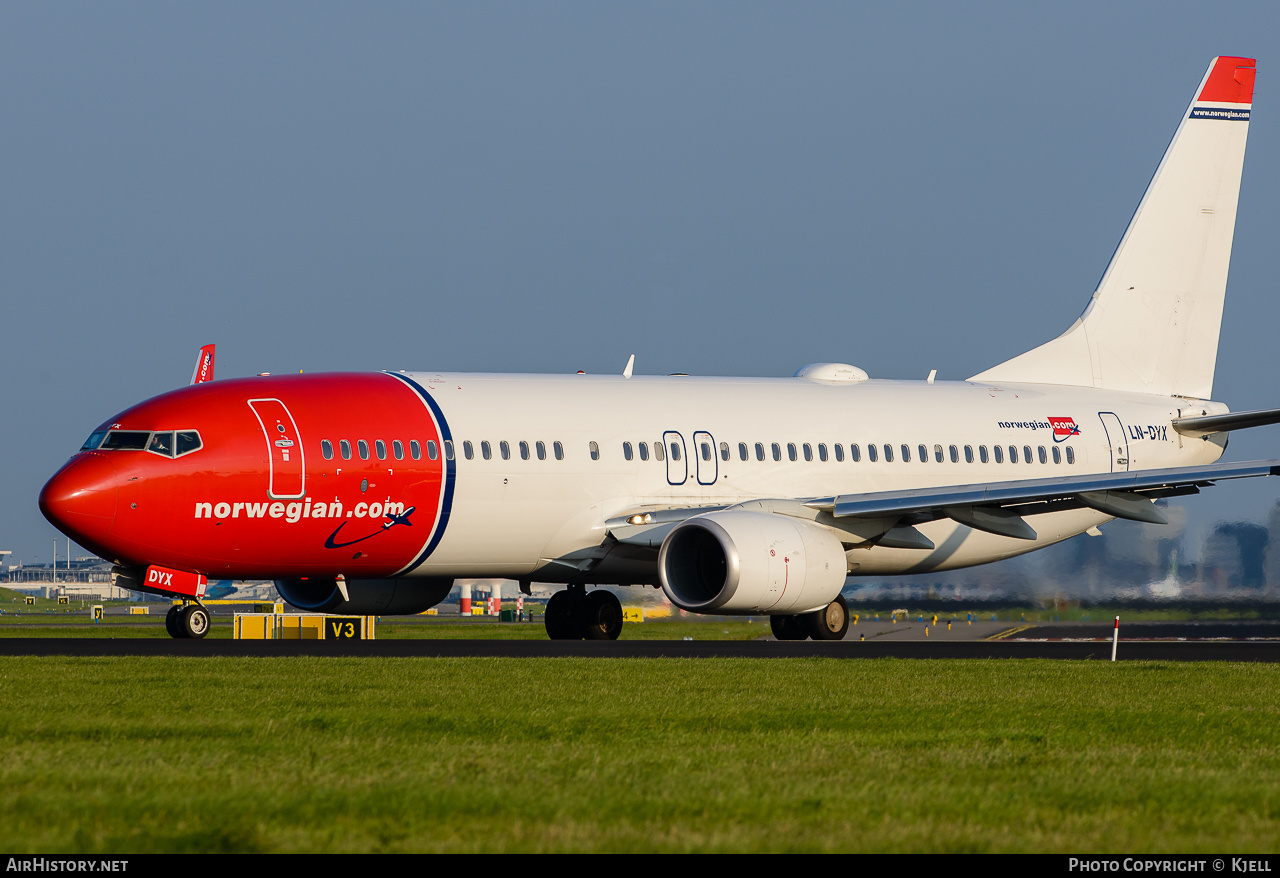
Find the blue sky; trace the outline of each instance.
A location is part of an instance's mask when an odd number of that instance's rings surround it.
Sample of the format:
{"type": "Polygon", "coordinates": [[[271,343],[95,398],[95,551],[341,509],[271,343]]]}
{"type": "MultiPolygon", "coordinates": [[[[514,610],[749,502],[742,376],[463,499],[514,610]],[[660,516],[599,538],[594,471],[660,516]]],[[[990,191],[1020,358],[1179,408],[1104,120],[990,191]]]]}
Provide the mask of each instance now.
{"type": "MultiPolygon", "coordinates": [[[[127,405],[186,382],[200,344],[219,343],[218,375],[349,369],[619,372],[633,351],[639,372],[787,376],[809,361],[851,361],[875,376],[962,378],[1057,335],[1081,312],[1197,83],[1214,54],[1257,56],[1259,71],[1214,396],[1237,409],[1280,406],[1274,349],[1280,196],[1279,56],[1280,6],[1258,3],[955,4],[746,3],[8,3],[0,6],[0,84],[7,164],[0,215],[3,304],[0,545],[27,561],[48,561],[54,532],[35,507],[40,486],[98,423],[127,405]]],[[[1225,517],[1260,521],[1280,495],[1280,479],[1221,486],[1188,501],[1193,532],[1225,517]]],[[[1280,427],[1235,434],[1228,459],[1280,457],[1280,427]]]]}

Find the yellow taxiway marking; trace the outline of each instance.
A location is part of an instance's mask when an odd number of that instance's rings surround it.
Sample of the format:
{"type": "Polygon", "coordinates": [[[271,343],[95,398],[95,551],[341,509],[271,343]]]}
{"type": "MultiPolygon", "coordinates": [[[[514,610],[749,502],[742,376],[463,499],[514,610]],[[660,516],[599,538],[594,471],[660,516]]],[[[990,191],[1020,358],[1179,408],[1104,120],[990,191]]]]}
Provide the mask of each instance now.
{"type": "Polygon", "coordinates": [[[1034,624],[1026,624],[1005,630],[985,638],[985,640],[992,641],[1005,639],[1034,627],[1034,624]]]}

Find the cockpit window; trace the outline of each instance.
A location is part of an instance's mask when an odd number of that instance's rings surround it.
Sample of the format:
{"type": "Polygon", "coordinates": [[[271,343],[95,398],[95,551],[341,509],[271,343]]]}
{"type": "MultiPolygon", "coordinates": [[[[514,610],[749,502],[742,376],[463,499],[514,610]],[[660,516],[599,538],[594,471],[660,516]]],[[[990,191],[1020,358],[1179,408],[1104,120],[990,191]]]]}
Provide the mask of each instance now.
{"type": "Polygon", "coordinates": [[[174,441],[172,432],[155,432],[152,436],[147,448],[148,451],[167,457],[173,457],[174,441]]]}
{"type": "Polygon", "coordinates": [[[146,448],[151,434],[145,431],[124,431],[110,431],[101,446],[102,450],[141,450],[146,448]]]}
{"type": "Polygon", "coordinates": [[[181,456],[193,452],[202,448],[202,441],[198,431],[180,431],[176,433],[176,456],[181,456]]]}
{"type": "Polygon", "coordinates": [[[102,444],[103,440],[107,434],[107,431],[96,431],[90,436],[81,447],[80,451],[96,450],[102,444]]]}
{"type": "Polygon", "coordinates": [[[80,450],[144,450],[165,457],[172,458],[182,456],[200,449],[203,445],[199,433],[193,430],[183,431],[154,431],[111,430],[94,433],[80,450]]]}

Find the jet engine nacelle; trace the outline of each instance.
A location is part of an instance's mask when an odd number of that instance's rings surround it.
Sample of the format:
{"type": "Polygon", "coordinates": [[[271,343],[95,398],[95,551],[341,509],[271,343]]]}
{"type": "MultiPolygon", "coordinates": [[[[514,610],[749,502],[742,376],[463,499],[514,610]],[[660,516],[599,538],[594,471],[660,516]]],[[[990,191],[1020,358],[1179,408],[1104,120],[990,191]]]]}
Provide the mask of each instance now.
{"type": "Polygon", "coordinates": [[[690,518],[673,529],[663,543],[659,556],[659,575],[664,592],[674,605],[691,612],[747,615],[760,614],[796,614],[823,608],[840,594],[847,574],[847,561],[841,541],[829,530],[807,521],[776,514],[727,509],[690,518]]]}
{"type": "Polygon", "coordinates": [[[438,604],[446,598],[453,584],[453,579],[435,577],[423,578],[409,577],[369,580],[345,580],[344,584],[349,600],[344,598],[337,580],[332,577],[311,577],[306,579],[275,580],[275,585],[282,598],[294,607],[304,611],[358,615],[407,615],[420,613],[438,604]]]}

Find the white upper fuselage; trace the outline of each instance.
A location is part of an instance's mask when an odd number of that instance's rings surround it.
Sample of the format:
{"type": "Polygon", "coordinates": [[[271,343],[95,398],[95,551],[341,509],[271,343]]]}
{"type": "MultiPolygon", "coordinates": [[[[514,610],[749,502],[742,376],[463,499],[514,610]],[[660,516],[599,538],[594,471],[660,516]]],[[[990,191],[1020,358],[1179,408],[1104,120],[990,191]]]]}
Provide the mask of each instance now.
{"type": "MultiPolygon", "coordinates": [[[[1065,386],[875,380],[827,383],[803,379],[517,375],[407,372],[436,399],[451,434],[457,473],[452,516],[438,548],[414,574],[562,579],[566,572],[551,560],[600,545],[607,535],[606,519],[647,508],[729,505],[759,499],[793,499],[1206,464],[1221,457],[1222,442],[1185,438],[1169,426],[1180,411],[1225,411],[1220,404],[1065,386]],[[556,442],[563,447],[564,460],[554,458],[556,442]]],[[[868,546],[849,554],[854,575],[917,571],[973,565],[1031,551],[1111,519],[1089,508],[1031,516],[1038,538],[1033,541],[997,536],[944,520],[919,526],[938,548],[929,551],[868,546]]]]}

